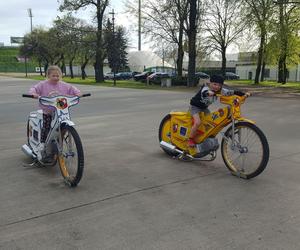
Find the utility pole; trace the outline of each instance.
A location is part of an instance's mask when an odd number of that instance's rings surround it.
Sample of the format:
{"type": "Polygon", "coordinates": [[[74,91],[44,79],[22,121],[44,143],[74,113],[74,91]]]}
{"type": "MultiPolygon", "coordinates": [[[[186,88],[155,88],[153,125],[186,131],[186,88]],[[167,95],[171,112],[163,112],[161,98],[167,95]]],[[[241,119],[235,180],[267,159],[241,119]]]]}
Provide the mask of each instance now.
{"type": "Polygon", "coordinates": [[[139,0],[138,5],[138,51],[141,51],[141,0],[139,0]]]}
{"type": "Polygon", "coordinates": [[[116,69],[115,64],[115,56],[116,58],[115,51],[115,29],[114,25],[115,21],[115,16],[114,18],[115,14],[114,10],[113,8],[112,12],[108,13],[112,15],[112,21],[113,33],[112,31],[113,35],[113,78],[114,84],[112,85],[116,86],[115,71],[116,71],[115,67],[116,69]]]}

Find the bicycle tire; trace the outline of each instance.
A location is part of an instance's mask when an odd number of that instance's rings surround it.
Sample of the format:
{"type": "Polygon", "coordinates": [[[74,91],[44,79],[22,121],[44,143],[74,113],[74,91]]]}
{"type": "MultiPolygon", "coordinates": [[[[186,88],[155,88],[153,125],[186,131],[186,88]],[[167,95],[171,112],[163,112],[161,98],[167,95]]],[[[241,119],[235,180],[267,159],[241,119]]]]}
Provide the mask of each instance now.
{"type": "Polygon", "coordinates": [[[233,174],[246,179],[250,179],[255,177],[262,173],[266,167],[269,159],[269,146],[266,137],[262,131],[255,125],[251,123],[247,122],[238,122],[235,126],[235,134],[239,133],[240,141],[239,143],[242,144],[241,150],[236,148],[232,149],[230,145],[231,139],[232,127],[229,127],[225,133],[225,137],[223,137],[221,145],[221,149],[222,157],[226,166],[230,171],[233,174]],[[256,152],[261,154],[261,157],[256,157],[255,160],[257,163],[250,162],[250,160],[247,161],[246,156],[251,156],[251,154],[255,155],[256,154],[253,149],[257,150],[260,146],[260,152],[256,152]],[[250,166],[251,165],[253,170],[247,172],[245,169],[246,164],[250,166]],[[234,160],[230,155],[235,153],[238,155],[234,160]],[[250,135],[252,135],[257,136],[256,140],[250,138],[250,135]],[[242,162],[243,160],[244,166],[240,166],[238,162],[242,162]],[[258,142],[258,146],[254,147],[255,140],[258,142]],[[241,131],[245,129],[249,131],[243,132],[243,136],[241,131]],[[249,145],[245,146],[247,142],[249,145]],[[251,141],[252,145],[250,145],[251,141]]]}
{"type": "MultiPolygon", "coordinates": [[[[168,114],[162,120],[159,127],[159,133],[158,138],[159,136],[159,142],[164,141],[168,143],[172,144],[171,141],[171,116],[172,115],[168,114]]],[[[180,155],[179,154],[179,153],[168,150],[167,149],[162,147],[162,150],[167,154],[172,157],[180,155]]]]}
{"type": "Polygon", "coordinates": [[[61,136],[62,140],[61,145],[63,152],[59,153],[58,158],[59,165],[61,173],[66,183],[71,187],[76,187],[82,178],[84,166],[84,154],[82,145],[81,140],[77,132],[74,127],[69,126],[65,126],[65,127],[61,129],[61,136]],[[64,151],[64,147],[65,145],[71,147],[69,146],[71,145],[66,145],[67,144],[66,139],[65,137],[68,132],[68,136],[71,136],[68,140],[71,140],[71,137],[73,138],[76,154],[72,155],[75,152],[69,152],[65,153],[64,151]],[[70,155],[73,159],[77,158],[77,164],[75,164],[75,166],[74,170],[71,170],[71,168],[67,163],[66,165],[67,159],[70,155]]]}

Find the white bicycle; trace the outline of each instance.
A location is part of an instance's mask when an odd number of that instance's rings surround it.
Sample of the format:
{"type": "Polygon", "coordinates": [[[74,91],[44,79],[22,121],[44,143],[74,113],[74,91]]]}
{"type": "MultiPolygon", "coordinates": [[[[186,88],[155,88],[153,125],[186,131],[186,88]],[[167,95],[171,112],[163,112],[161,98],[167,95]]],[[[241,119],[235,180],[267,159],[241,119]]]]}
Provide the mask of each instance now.
{"type": "MultiPolygon", "coordinates": [[[[84,153],[80,137],[74,127],[75,124],[70,119],[69,107],[73,106],[78,104],[81,97],[87,97],[91,95],[90,93],[83,95],[80,97],[76,96],[71,97],[62,95],[51,97],[45,97],[43,96],[38,98],[39,103],[53,109],[52,118],[50,129],[42,151],[40,145],[41,133],[43,125],[43,114],[42,110],[39,110],[31,112],[28,118],[27,127],[27,143],[22,146],[22,149],[24,153],[33,159],[32,163],[26,165],[33,166],[37,164],[44,166],[54,166],[58,161],[62,176],[63,176],[65,183],[72,187],[76,187],[82,178],[84,166],[84,153]]],[[[33,95],[23,94],[22,97],[33,98],[35,97],[33,95]]]]}

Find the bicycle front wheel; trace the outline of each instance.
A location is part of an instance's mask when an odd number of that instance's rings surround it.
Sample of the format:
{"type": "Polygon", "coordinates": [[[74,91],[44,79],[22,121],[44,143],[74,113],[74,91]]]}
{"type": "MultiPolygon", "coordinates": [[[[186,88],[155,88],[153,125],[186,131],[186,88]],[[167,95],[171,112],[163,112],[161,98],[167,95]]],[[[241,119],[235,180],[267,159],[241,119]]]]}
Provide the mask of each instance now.
{"type": "Polygon", "coordinates": [[[62,151],[58,156],[58,160],[61,173],[66,183],[72,187],[75,187],[80,181],[82,177],[84,166],[84,156],[82,144],[79,136],[76,130],[73,127],[67,126],[61,129],[61,147],[62,151]]]}
{"type": "Polygon", "coordinates": [[[247,122],[240,122],[235,125],[234,136],[234,141],[232,141],[232,126],[227,130],[221,144],[221,151],[224,162],[228,169],[235,175],[248,179],[255,177],[263,171],[267,165],[269,158],[269,146],[266,138],[262,131],[255,125],[251,123],[247,122]]]}

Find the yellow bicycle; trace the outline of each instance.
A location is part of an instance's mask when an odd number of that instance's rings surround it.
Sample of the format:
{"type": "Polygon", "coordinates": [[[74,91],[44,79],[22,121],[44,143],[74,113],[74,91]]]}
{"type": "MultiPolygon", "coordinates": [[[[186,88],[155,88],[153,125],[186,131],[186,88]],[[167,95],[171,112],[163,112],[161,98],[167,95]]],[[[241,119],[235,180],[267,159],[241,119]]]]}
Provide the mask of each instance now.
{"type": "Polygon", "coordinates": [[[239,96],[235,95],[229,96],[218,95],[220,98],[220,102],[227,105],[209,114],[200,113],[201,123],[197,131],[197,136],[193,139],[196,143],[196,147],[189,147],[187,143],[188,138],[192,126],[193,120],[190,112],[171,112],[162,119],[159,129],[159,139],[160,145],[164,152],[173,157],[183,160],[202,160],[211,161],[216,158],[216,153],[219,147],[217,136],[220,132],[222,136],[221,149],[222,157],[225,164],[232,174],[242,178],[249,179],[258,176],[266,168],[269,158],[269,146],[266,137],[262,131],[256,126],[254,121],[245,118],[241,116],[241,105],[246,101],[246,96],[239,96]],[[225,127],[229,127],[225,132],[221,132],[225,127]]]}

